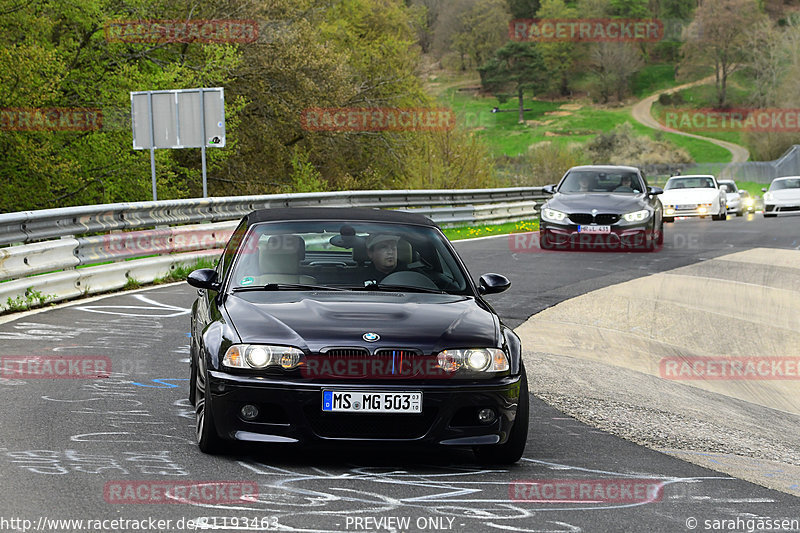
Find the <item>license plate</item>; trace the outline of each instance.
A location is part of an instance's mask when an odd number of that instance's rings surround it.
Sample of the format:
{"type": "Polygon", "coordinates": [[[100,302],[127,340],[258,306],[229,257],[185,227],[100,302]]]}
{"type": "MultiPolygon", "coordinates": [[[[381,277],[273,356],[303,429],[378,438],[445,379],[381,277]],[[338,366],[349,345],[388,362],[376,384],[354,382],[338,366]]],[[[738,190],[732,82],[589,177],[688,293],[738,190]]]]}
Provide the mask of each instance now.
{"type": "Polygon", "coordinates": [[[323,390],[322,412],[350,412],[373,413],[422,413],[422,392],[343,391],[323,390]]]}
{"type": "Polygon", "coordinates": [[[678,205],[677,204],[676,209],[683,210],[697,209],[697,204],[685,204],[683,205],[678,205]]]}
{"type": "Polygon", "coordinates": [[[582,233],[586,233],[605,234],[611,233],[611,226],[607,225],[579,225],[578,228],[578,232],[582,233]]]}

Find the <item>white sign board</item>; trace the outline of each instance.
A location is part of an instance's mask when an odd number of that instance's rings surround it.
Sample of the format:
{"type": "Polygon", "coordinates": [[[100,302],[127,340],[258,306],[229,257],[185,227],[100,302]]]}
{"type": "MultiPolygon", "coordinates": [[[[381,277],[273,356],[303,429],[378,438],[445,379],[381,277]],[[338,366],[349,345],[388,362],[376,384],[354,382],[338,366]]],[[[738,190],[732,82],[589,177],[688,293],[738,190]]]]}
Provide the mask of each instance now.
{"type": "Polygon", "coordinates": [[[225,147],[224,87],[174,90],[131,92],[131,106],[133,137],[133,149],[169,149],[215,147],[225,147]]]}

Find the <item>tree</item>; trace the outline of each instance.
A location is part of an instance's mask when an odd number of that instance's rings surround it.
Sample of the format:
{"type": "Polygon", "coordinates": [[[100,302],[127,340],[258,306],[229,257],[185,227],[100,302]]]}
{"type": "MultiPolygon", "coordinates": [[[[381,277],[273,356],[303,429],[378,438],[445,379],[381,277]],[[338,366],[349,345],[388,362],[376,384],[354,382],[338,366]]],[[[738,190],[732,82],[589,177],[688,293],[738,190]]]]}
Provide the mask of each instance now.
{"type": "Polygon", "coordinates": [[[630,44],[614,42],[593,43],[590,54],[590,66],[595,75],[595,87],[599,93],[601,102],[607,102],[614,93],[619,101],[623,100],[629,88],[631,79],[644,65],[640,51],[630,44]]]}
{"type": "Polygon", "coordinates": [[[704,0],[695,11],[695,16],[688,28],[688,36],[683,48],[686,64],[694,66],[710,66],[714,68],[717,99],[716,105],[723,108],[727,102],[727,82],[730,75],[743,66],[747,54],[748,36],[766,17],[760,10],[755,0],[704,0]]]}
{"type": "Polygon", "coordinates": [[[540,3],[539,0],[507,0],[508,8],[511,13],[513,19],[519,19],[534,18],[540,7],[540,3]]]}
{"type": "Polygon", "coordinates": [[[474,4],[470,10],[458,16],[460,29],[453,34],[451,38],[453,49],[469,56],[476,66],[484,64],[495,50],[501,46],[508,38],[508,23],[509,17],[504,0],[486,0],[486,1],[474,4]]]}
{"type": "MultiPolygon", "coordinates": [[[[578,53],[574,42],[563,41],[550,43],[544,42],[539,45],[545,67],[551,74],[549,90],[564,96],[569,95],[569,75],[572,70],[578,53]]],[[[543,0],[536,16],[541,19],[577,19],[577,10],[566,5],[564,0],[543,0]]]]}
{"type": "Polygon", "coordinates": [[[508,99],[509,93],[515,94],[518,99],[519,122],[524,122],[524,90],[538,90],[547,84],[548,74],[541,54],[536,43],[524,42],[510,42],[495,52],[494,57],[486,64],[478,69],[481,77],[481,82],[484,89],[497,96],[502,103],[508,99]]]}

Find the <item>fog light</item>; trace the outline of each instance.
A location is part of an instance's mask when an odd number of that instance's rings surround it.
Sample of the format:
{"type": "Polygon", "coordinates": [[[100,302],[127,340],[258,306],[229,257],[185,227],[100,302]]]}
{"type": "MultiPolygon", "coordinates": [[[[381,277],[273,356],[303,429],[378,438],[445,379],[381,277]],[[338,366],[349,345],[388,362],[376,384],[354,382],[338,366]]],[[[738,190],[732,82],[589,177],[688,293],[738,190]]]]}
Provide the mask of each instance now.
{"type": "Polygon", "coordinates": [[[258,408],[254,405],[247,404],[242,407],[240,412],[242,417],[247,420],[253,420],[257,418],[259,414],[258,408]]]}
{"type": "Polygon", "coordinates": [[[496,417],[494,410],[487,408],[483,408],[478,413],[478,420],[483,424],[490,424],[495,421],[496,417]]]}

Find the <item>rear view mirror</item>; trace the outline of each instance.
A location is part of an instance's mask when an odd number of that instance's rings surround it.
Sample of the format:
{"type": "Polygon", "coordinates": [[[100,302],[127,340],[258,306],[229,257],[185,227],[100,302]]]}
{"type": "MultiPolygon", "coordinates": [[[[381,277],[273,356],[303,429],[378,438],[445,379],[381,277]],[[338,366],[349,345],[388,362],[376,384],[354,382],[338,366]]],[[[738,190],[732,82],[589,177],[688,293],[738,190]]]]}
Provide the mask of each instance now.
{"type": "Polygon", "coordinates": [[[547,185],[543,187],[542,188],[543,192],[547,193],[548,194],[554,194],[555,192],[555,185],[547,185]]]}

